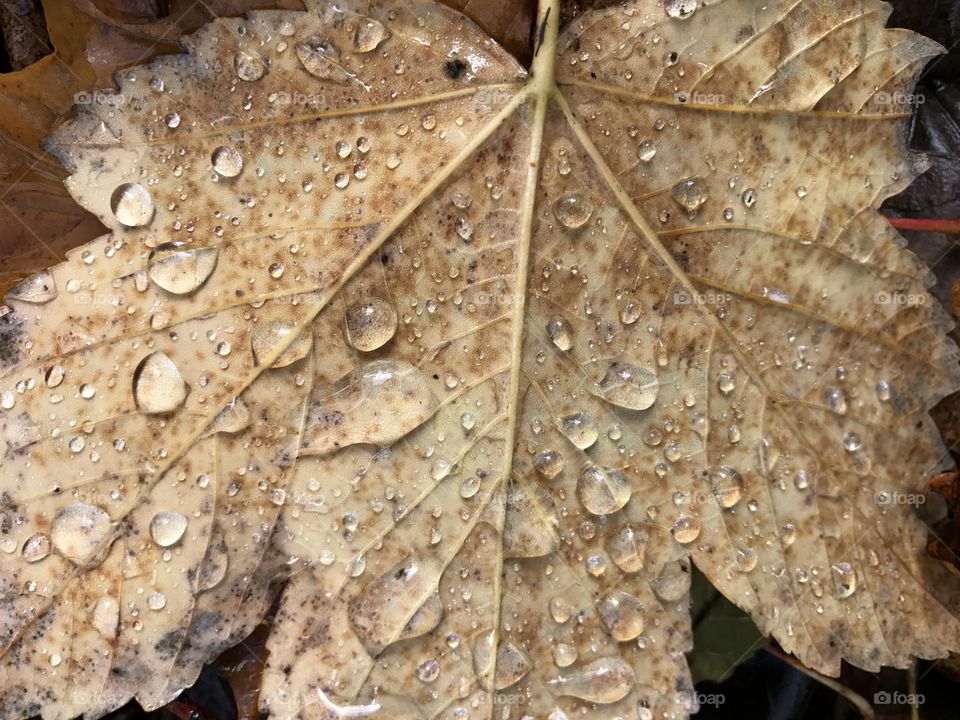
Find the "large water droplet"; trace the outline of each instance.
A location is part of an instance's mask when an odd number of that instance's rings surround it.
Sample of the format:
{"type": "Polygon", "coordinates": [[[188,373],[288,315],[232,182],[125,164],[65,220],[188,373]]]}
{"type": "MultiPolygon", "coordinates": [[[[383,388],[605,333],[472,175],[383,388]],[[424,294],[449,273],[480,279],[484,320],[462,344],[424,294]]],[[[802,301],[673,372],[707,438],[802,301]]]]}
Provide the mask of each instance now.
{"type": "Polygon", "coordinates": [[[709,474],[710,482],[715,496],[719,505],[724,508],[731,508],[741,499],[743,488],[743,478],[737,470],[728,466],[718,466],[711,468],[709,474]]]}
{"type": "Polygon", "coordinates": [[[235,177],[241,173],[243,166],[243,159],[240,153],[232,146],[219,146],[211,153],[211,164],[214,170],[221,176],[230,178],[235,177]]]}
{"type": "Polygon", "coordinates": [[[105,638],[111,640],[116,638],[119,621],[119,603],[113,597],[101,597],[97,602],[94,607],[92,615],[92,623],[95,629],[105,638]]]}
{"type": "Polygon", "coordinates": [[[618,469],[588,465],[581,473],[578,479],[576,490],[578,498],[586,510],[595,515],[606,515],[614,513],[624,507],[630,499],[632,491],[629,479],[618,469]]]}
{"type": "Polygon", "coordinates": [[[443,604],[438,593],[432,593],[410,619],[402,631],[398,639],[403,640],[422,636],[434,630],[442,620],[444,611],[443,604]]]}
{"type": "Polygon", "coordinates": [[[307,356],[312,348],[313,336],[309,327],[301,329],[296,327],[294,323],[283,321],[276,320],[258,323],[251,334],[251,346],[255,362],[259,365],[268,362],[273,355],[282,344],[287,344],[281,353],[274,358],[270,366],[274,368],[285,367],[307,356]]]}
{"type": "Polygon", "coordinates": [[[571,229],[576,229],[582,227],[589,221],[594,209],[593,203],[589,198],[577,193],[568,193],[555,202],[553,208],[554,214],[559,222],[564,226],[571,229]]]}
{"type": "Polygon", "coordinates": [[[567,667],[575,662],[578,657],[578,652],[575,646],[561,642],[556,645],[553,650],[553,657],[555,664],[559,667],[567,667]]]}
{"type": "Polygon", "coordinates": [[[164,290],[173,294],[184,295],[194,292],[206,282],[213,272],[217,264],[218,258],[218,248],[204,247],[197,248],[185,243],[175,242],[159,246],[151,252],[149,261],[147,274],[151,281],[164,290]]]}
{"type": "Polygon", "coordinates": [[[398,322],[398,316],[394,306],[380,298],[371,298],[365,301],[350,306],[346,312],[346,326],[347,340],[351,346],[362,352],[370,352],[378,349],[391,340],[397,330],[398,322]]]}
{"type": "Polygon", "coordinates": [[[430,382],[420,369],[407,362],[398,360],[378,360],[366,364],[343,380],[327,396],[311,401],[301,448],[302,455],[322,455],[349,445],[364,443],[387,447],[433,416],[440,403],[433,391],[430,382]]]}
{"type": "Polygon", "coordinates": [[[647,535],[643,528],[634,528],[629,525],[624,525],[617,533],[613,535],[608,545],[608,552],[611,558],[620,570],[626,573],[635,573],[643,569],[646,551],[647,535]]]}
{"type": "Polygon", "coordinates": [[[400,638],[409,620],[428,597],[437,591],[441,568],[432,561],[419,561],[411,559],[401,562],[370,582],[348,608],[348,619],[355,633],[371,655],[375,657],[386,647],[400,638]]]}
{"type": "Polygon", "coordinates": [[[591,703],[608,704],[616,702],[627,696],[635,685],[636,678],[633,670],[627,662],[619,657],[606,657],[594,660],[568,676],[560,676],[552,680],[548,684],[554,686],[559,694],[578,698],[591,703]]]}
{"type": "Polygon", "coordinates": [[[591,414],[583,412],[577,412],[562,418],[560,422],[560,430],[576,448],[583,450],[588,448],[594,444],[599,436],[599,432],[596,420],[591,414]]]}
{"type": "Polygon", "coordinates": [[[598,384],[594,393],[613,405],[633,410],[644,410],[649,408],[655,403],[659,388],[659,383],[656,375],[651,371],[638,365],[619,362],[614,362],[610,366],[604,377],[598,384]]]}
{"type": "Polygon", "coordinates": [[[691,581],[691,573],[688,561],[679,560],[666,563],[661,569],[658,575],[652,583],[652,588],[657,596],[662,600],[669,602],[680,600],[688,593],[691,581]]]}
{"type": "Polygon", "coordinates": [[[515,684],[530,672],[531,666],[530,660],[522,650],[512,642],[507,641],[501,643],[498,649],[494,682],[495,689],[502,690],[515,684]]]}
{"type": "Polygon", "coordinates": [[[65,557],[74,561],[84,561],[107,538],[111,531],[111,521],[109,515],[100,507],[81,502],[69,505],[61,509],[54,518],[51,528],[51,541],[56,550],[65,557]]]}
{"type": "Polygon", "coordinates": [[[311,37],[302,42],[297,44],[295,49],[297,56],[305,70],[319,79],[337,82],[342,82],[350,78],[352,74],[345,70],[340,64],[340,51],[336,46],[319,37],[311,37]]]}
{"type": "Polygon", "coordinates": [[[153,218],[155,210],[150,193],[142,185],[135,183],[125,183],[116,188],[111,197],[111,209],[118,221],[126,227],[138,227],[147,225],[153,218]]]}
{"type": "Polygon", "coordinates": [[[182,405],[188,393],[188,389],[177,367],[169,357],[162,352],[154,352],[144,358],[136,368],[133,378],[133,392],[137,406],[141,412],[152,414],[172,412],[182,405]]]}
{"type": "Polygon", "coordinates": [[[236,54],[234,58],[234,67],[238,77],[242,80],[250,82],[258,80],[265,74],[266,70],[265,65],[258,59],[242,51],[236,54]]]}
{"type": "Polygon", "coordinates": [[[389,34],[383,25],[377,21],[371,18],[360,18],[357,28],[354,35],[354,51],[361,53],[366,53],[374,50],[387,38],[389,34]]]}
{"type": "Polygon", "coordinates": [[[49,537],[44,534],[35,534],[26,540],[22,548],[22,556],[25,561],[29,563],[37,562],[48,556],[51,548],[51,542],[49,537]]]}
{"type": "Polygon", "coordinates": [[[49,270],[44,270],[21,281],[10,290],[7,296],[8,298],[34,304],[42,304],[53,300],[58,294],[55,278],[49,270]]]}
{"type": "Polygon", "coordinates": [[[699,536],[701,528],[699,520],[695,517],[687,515],[681,515],[672,526],[671,531],[675,540],[683,545],[692,542],[699,536]]]}
{"type": "Polygon", "coordinates": [[[435,681],[439,677],[441,668],[439,662],[435,659],[429,659],[418,665],[416,672],[418,679],[426,683],[430,683],[435,681]]]}
{"type": "Polygon", "coordinates": [[[699,4],[698,0],[664,0],[665,11],[669,17],[677,19],[685,19],[690,17],[697,9],[699,4]]]}
{"type": "Polygon", "coordinates": [[[180,540],[184,534],[188,523],[186,516],[176,511],[161,511],[154,515],[150,524],[150,534],[154,541],[162,547],[172,546],[180,540]]]}
{"type": "Polygon", "coordinates": [[[556,478],[563,469],[564,463],[562,456],[558,451],[552,450],[547,450],[538,454],[534,460],[534,467],[539,474],[548,480],[552,480],[556,478]]]}
{"type": "Polygon", "coordinates": [[[644,631],[644,607],[640,599],[628,593],[621,591],[615,591],[603,598],[598,604],[598,608],[602,622],[614,639],[622,642],[631,640],[639,636],[644,631]]]}

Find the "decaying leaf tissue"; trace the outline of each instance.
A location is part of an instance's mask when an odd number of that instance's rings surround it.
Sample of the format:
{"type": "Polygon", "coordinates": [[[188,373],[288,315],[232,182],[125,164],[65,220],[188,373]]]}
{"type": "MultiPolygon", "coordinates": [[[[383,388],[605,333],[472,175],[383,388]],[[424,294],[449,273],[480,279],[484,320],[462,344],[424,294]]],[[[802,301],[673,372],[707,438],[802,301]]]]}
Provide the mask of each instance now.
{"type": "Polygon", "coordinates": [[[430,0],[307,0],[305,9],[243,7],[181,37],[182,52],[120,62],[110,90],[83,87],[72,114],[44,140],[43,148],[66,169],[68,193],[107,230],[8,291],[0,324],[0,719],[100,717],[134,699],[149,710],[171,703],[222,651],[241,642],[270,614],[257,707],[272,718],[686,719],[701,703],[689,669],[691,578],[695,568],[779,647],[813,672],[836,677],[843,661],[871,671],[960,652],[960,577],[927,552],[928,529],[910,501],[953,463],[928,410],[960,385],[951,319],[929,292],[930,275],[878,209],[926,168],[905,144],[913,83],[941,46],[907,30],[885,29],[890,7],[875,0],[633,0],[571,13],[559,0],[542,0],[530,29],[532,61],[522,64],[463,14],[430,0]]]}

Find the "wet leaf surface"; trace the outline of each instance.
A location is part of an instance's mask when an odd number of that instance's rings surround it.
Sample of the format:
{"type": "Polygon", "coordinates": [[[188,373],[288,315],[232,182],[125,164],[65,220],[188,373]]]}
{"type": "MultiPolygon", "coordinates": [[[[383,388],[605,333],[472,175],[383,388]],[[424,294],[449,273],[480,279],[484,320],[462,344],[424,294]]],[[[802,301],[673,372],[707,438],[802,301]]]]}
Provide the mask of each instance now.
{"type": "Polygon", "coordinates": [[[44,145],[69,170],[68,189],[110,232],[11,290],[0,326],[0,426],[5,444],[0,487],[0,703],[4,717],[100,715],[135,697],[148,709],[162,706],[195,680],[203,664],[249,635],[279,596],[258,703],[275,718],[395,717],[684,717],[696,707],[689,670],[691,562],[758,626],[809,667],[836,676],[842,658],[869,670],[958,648],[957,575],[926,554],[927,532],[908,498],[949,461],[927,410],[960,382],[947,316],[925,290],[929,276],[876,210],[924,167],[902,147],[906,115],[895,101],[939,47],[909,32],[884,30],[885,6],[875,3],[642,2],[581,13],[558,36],[556,7],[538,26],[542,38],[531,73],[460,14],[426,1],[388,6],[353,1],[214,21],[183,41],[188,52],[118,73],[120,106],[84,105],[44,145]]]}

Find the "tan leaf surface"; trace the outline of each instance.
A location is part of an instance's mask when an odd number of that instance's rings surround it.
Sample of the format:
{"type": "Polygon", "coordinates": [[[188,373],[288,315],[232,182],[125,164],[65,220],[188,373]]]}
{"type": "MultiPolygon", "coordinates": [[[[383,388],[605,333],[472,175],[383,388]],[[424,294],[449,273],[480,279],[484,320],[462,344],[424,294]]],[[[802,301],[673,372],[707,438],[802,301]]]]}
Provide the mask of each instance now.
{"type": "Polygon", "coordinates": [[[927,274],[875,209],[924,167],[903,149],[904,114],[882,98],[907,92],[936,45],[908,32],[884,30],[888,6],[873,1],[641,1],[585,14],[560,32],[556,2],[541,7],[535,60],[529,73],[467,19],[429,0],[391,4],[319,1],[309,12],[263,11],[212,23],[184,41],[188,52],[118,74],[121,109],[84,106],[46,144],[69,170],[68,190],[111,231],[10,292],[0,328],[0,428],[6,445],[0,477],[0,718],[98,716],[132,698],[156,708],[194,681],[203,663],[249,634],[280,592],[259,703],[274,718],[686,717],[696,706],[684,653],[690,649],[690,563],[811,669],[837,675],[842,658],[871,670],[960,649],[957,578],[925,553],[926,531],[905,500],[948,462],[927,410],[960,383],[947,317],[926,292],[927,274]]]}

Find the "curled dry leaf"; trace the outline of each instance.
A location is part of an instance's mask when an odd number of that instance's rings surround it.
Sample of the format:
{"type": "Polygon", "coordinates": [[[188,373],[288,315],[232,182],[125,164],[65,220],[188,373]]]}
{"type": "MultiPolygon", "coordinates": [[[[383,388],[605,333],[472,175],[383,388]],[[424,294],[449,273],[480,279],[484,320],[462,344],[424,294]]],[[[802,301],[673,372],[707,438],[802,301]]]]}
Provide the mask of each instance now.
{"type": "Polygon", "coordinates": [[[266,11],[212,23],[184,41],[188,53],[118,74],[124,105],[111,114],[86,105],[47,144],[69,169],[69,192],[111,230],[10,293],[0,329],[0,430],[5,441],[0,502],[0,716],[97,717],[134,696],[148,708],[164,704],[195,679],[202,664],[250,633],[280,591],[259,705],[274,718],[391,717],[683,717],[696,707],[684,654],[692,645],[688,604],[691,562],[789,652],[817,671],[836,675],[842,658],[871,669],[959,649],[957,577],[925,553],[926,532],[902,498],[948,462],[927,409],[960,382],[947,316],[925,291],[927,274],[875,209],[924,167],[903,150],[903,107],[893,104],[938,46],[910,33],[883,29],[888,7],[872,0],[686,2],[642,0],[584,14],[560,32],[557,2],[543,3],[530,73],[462,16],[426,0],[386,4],[341,0],[302,12],[266,11]]]}

